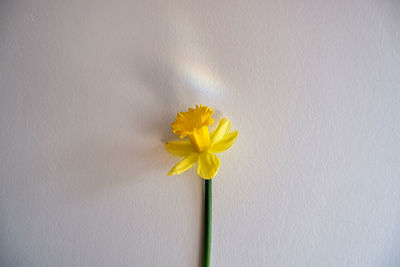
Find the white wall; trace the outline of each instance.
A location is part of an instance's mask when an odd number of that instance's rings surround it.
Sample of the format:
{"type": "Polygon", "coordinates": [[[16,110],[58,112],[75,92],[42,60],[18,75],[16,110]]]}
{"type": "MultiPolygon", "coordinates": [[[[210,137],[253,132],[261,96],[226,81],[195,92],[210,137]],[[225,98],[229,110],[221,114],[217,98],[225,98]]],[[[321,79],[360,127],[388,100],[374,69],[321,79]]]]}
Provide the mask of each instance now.
{"type": "Polygon", "coordinates": [[[0,266],[198,266],[201,254],[201,233],[202,181],[193,170],[180,176],[166,177],[166,173],[177,160],[164,150],[163,141],[176,138],[169,129],[176,113],[199,102],[215,109],[216,119],[226,115],[241,135],[232,149],[220,156],[222,164],[219,174],[213,181],[214,197],[212,266],[400,266],[400,1],[231,1],[88,1],[12,1],[0,2],[0,266]]]}

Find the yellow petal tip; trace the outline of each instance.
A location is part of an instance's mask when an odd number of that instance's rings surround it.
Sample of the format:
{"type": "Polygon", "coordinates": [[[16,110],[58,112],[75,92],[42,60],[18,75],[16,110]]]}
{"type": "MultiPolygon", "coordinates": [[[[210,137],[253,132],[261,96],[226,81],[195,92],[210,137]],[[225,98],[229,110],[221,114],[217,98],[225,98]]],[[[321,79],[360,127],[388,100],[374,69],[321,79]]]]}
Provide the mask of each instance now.
{"type": "Polygon", "coordinates": [[[218,157],[214,154],[207,152],[205,152],[201,154],[200,153],[199,157],[197,169],[197,174],[204,179],[211,179],[217,175],[219,169],[220,163],[220,161],[218,157]]]}

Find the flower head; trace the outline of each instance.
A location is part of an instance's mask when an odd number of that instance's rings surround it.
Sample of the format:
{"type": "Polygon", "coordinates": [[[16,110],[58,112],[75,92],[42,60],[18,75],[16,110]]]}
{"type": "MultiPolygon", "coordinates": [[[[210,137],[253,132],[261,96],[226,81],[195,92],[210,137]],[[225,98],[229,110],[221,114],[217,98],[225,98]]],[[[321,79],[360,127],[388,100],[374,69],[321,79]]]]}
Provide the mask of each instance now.
{"type": "Polygon", "coordinates": [[[177,114],[176,120],[171,126],[173,133],[179,135],[181,139],[188,135],[189,135],[205,126],[206,127],[213,123],[213,119],[211,117],[213,110],[210,108],[202,105],[198,106],[197,104],[195,109],[189,108],[187,112],[181,112],[177,114]]]}
{"type": "Polygon", "coordinates": [[[185,157],[180,161],[166,175],[175,175],[180,174],[194,166],[197,162],[197,172],[199,176],[205,179],[211,179],[217,174],[220,164],[220,159],[213,153],[220,153],[230,148],[236,140],[238,133],[237,131],[229,132],[231,125],[229,120],[225,118],[220,120],[219,124],[215,130],[209,133],[208,126],[214,122],[211,116],[213,111],[209,107],[196,105],[195,109],[189,108],[188,112],[180,112],[171,127],[174,133],[178,135],[183,139],[188,136],[189,140],[176,141],[166,142],[166,150],[176,157],[185,157]]]}

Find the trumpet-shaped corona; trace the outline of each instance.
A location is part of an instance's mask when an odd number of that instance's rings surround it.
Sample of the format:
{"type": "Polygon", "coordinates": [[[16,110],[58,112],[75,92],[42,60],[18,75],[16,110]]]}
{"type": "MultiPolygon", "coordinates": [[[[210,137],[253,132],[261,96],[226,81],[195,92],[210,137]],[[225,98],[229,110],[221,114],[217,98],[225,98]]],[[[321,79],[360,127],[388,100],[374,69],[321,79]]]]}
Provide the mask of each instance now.
{"type": "Polygon", "coordinates": [[[169,171],[167,175],[175,175],[180,174],[191,168],[197,163],[197,174],[204,179],[211,179],[217,174],[220,164],[220,159],[213,153],[220,153],[230,148],[234,143],[238,135],[238,131],[229,132],[231,125],[229,120],[225,118],[220,120],[219,124],[213,132],[209,133],[208,126],[214,122],[211,116],[213,112],[211,108],[201,105],[196,105],[195,109],[189,108],[188,112],[182,112],[178,113],[176,120],[171,127],[173,132],[178,135],[183,139],[188,136],[188,140],[166,142],[166,148],[168,152],[177,157],[183,157],[183,159],[179,162],[169,171]]]}

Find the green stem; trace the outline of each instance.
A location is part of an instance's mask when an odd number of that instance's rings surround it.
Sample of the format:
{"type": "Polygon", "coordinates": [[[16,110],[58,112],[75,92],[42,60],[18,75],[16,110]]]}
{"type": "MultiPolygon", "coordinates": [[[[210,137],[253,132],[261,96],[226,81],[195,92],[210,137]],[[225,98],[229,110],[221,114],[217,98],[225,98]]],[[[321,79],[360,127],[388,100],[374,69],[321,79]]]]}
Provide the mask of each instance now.
{"type": "Polygon", "coordinates": [[[203,263],[203,267],[209,267],[210,265],[211,247],[211,237],[212,215],[212,186],[211,179],[207,180],[205,180],[205,199],[204,230],[204,246],[203,263]]]}

